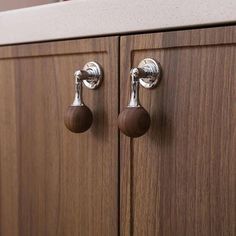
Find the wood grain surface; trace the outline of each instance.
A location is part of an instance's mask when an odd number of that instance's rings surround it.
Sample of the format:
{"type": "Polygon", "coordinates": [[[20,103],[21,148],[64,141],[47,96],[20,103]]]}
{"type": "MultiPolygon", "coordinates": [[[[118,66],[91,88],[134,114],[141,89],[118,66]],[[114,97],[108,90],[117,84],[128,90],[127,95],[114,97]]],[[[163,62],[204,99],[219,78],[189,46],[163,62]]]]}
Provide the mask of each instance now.
{"type": "Polygon", "coordinates": [[[148,130],[150,126],[150,116],[148,112],[142,107],[127,107],[119,114],[118,121],[118,125],[121,132],[122,132],[129,137],[136,138],[141,136],[145,134],[148,130]]]}
{"type": "Polygon", "coordinates": [[[121,235],[151,236],[155,235],[168,236],[204,236],[236,235],[236,26],[224,27],[126,36],[121,37],[121,81],[120,86],[121,110],[128,104],[130,88],[129,72],[131,68],[137,66],[142,59],[149,57],[156,59],[161,63],[163,71],[163,77],[159,87],[153,90],[140,89],[140,101],[151,116],[151,126],[147,134],[137,139],[130,139],[121,134],[120,150],[121,166],[121,235]]]}
{"type": "Polygon", "coordinates": [[[93,115],[91,111],[86,105],[78,106],[72,106],[70,105],[65,112],[64,119],[64,123],[67,128],[72,132],[77,133],[81,133],[86,131],[91,127],[93,119],[93,115]]]}
{"type": "Polygon", "coordinates": [[[118,235],[118,133],[116,123],[118,112],[118,37],[65,41],[2,47],[0,49],[0,143],[0,236],[31,236],[102,235],[118,235]],[[105,73],[103,85],[96,91],[84,90],[84,100],[87,106],[92,110],[94,118],[92,126],[88,131],[82,134],[73,134],[65,127],[63,119],[64,112],[74,99],[74,71],[83,67],[85,63],[93,60],[99,62],[103,68],[105,73]]]}

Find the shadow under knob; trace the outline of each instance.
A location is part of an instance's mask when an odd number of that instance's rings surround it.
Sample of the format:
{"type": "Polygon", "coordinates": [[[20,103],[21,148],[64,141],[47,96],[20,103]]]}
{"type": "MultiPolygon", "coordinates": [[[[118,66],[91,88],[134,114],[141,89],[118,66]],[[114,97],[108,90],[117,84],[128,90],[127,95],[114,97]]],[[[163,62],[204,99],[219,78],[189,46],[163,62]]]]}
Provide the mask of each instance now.
{"type": "Polygon", "coordinates": [[[151,122],[149,113],[142,107],[141,106],[139,107],[128,107],[120,113],[120,114],[118,118],[118,125],[120,130],[126,135],[133,138],[139,137],[146,133],[148,131],[151,122]]]}
{"type": "Polygon", "coordinates": [[[64,122],[66,127],[72,132],[76,133],[80,133],[84,132],[90,128],[92,124],[93,120],[93,116],[91,110],[85,105],[81,105],[83,106],[69,106],[66,112],[65,111],[64,122]]]}

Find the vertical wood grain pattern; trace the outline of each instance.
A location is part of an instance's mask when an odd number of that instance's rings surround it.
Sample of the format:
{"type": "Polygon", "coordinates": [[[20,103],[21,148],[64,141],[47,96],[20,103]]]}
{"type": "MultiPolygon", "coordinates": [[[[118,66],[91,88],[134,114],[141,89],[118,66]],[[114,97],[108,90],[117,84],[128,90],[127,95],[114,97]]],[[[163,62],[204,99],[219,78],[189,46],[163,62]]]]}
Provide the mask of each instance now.
{"type": "Polygon", "coordinates": [[[0,145],[0,223],[1,235],[8,236],[33,236],[98,235],[117,235],[118,227],[118,139],[116,123],[118,102],[118,65],[117,61],[118,53],[118,37],[79,40],[11,46],[0,48],[0,90],[1,94],[0,103],[0,130],[1,134],[0,145]],[[65,109],[72,103],[74,96],[74,84],[73,73],[87,62],[93,60],[99,62],[104,69],[105,74],[102,86],[97,90],[84,89],[84,100],[86,104],[93,112],[94,120],[91,128],[83,134],[74,134],[67,130],[63,121],[65,109]]]}
{"type": "Polygon", "coordinates": [[[140,100],[145,109],[150,113],[152,122],[148,133],[142,137],[135,139],[130,143],[130,139],[121,134],[120,152],[121,164],[121,235],[136,235],[187,236],[191,235],[201,236],[236,235],[236,26],[226,27],[126,36],[121,37],[121,83],[120,87],[121,109],[127,105],[129,97],[130,88],[129,71],[131,67],[137,66],[142,59],[149,57],[156,59],[161,63],[163,70],[163,78],[158,88],[151,90],[140,89],[140,100]]]}
{"type": "Polygon", "coordinates": [[[18,220],[19,222],[18,213],[18,197],[19,185],[17,184],[18,178],[18,165],[17,150],[17,146],[16,133],[17,135],[16,124],[15,88],[14,73],[14,63],[7,61],[2,61],[0,64],[0,109],[0,168],[0,235],[18,235],[18,220]]]}

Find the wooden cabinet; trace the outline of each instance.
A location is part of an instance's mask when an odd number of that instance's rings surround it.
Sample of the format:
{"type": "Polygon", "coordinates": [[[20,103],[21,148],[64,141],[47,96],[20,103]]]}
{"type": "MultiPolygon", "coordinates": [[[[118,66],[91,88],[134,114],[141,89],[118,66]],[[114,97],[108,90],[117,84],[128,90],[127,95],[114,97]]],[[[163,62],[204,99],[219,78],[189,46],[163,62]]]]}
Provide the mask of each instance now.
{"type": "Polygon", "coordinates": [[[135,67],[143,58],[150,57],[154,58],[161,63],[163,70],[162,80],[158,88],[151,90],[140,89],[140,101],[150,114],[152,122],[148,133],[140,138],[131,140],[121,135],[120,149],[121,167],[121,229],[122,235],[158,235],[169,236],[236,235],[236,75],[236,27],[217,28],[181,31],[142,35],[126,36],[121,38],[121,83],[120,87],[121,107],[125,107],[129,99],[130,84],[127,78],[131,67],[135,67]]]}
{"type": "Polygon", "coordinates": [[[159,236],[201,236],[236,235],[236,67],[236,26],[123,36],[117,36],[10,46],[0,47],[0,218],[0,235],[7,236],[84,236],[88,235],[111,236],[116,235],[159,236]],[[163,72],[162,81],[156,89],[150,90],[140,89],[140,102],[151,115],[151,127],[145,135],[139,138],[131,139],[118,132],[117,121],[118,113],[127,106],[130,92],[130,83],[129,72],[132,67],[137,67],[140,61],[146,57],[154,58],[160,62],[163,72]],[[94,115],[93,126],[84,134],[73,134],[64,127],[63,114],[69,104],[73,101],[74,89],[73,73],[89,61],[97,61],[102,65],[104,72],[104,82],[98,90],[84,90],[84,99],[94,115]]]}
{"type": "Polygon", "coordinates": [[[118,131],[116,125],[116,120],[118,113],[118,66],[117,62],[118,52],[118,38],[114,37],[103,38],[13,46],[1,48],[0,71],[0,130],[1,134],[0,145],[1,166],[0,173],[1,178],[0,187],[0,231],[2,236],[11,236],[18,235],[22,236],[71,235],[116,235],[118,230],[118,131]],[[93,111],[94,119],[93,125],[89,131],[80,135],[69,132],[64,126],[63,117],[66,108],[72,103],[74,96],[74,80],[73,75],[76,70],[82,68],[85,63],[92,60],[98,61],[104,69],[104,82],[99,90],[92,91],[84,90],[84,99],[88,107],[93,111]]]}

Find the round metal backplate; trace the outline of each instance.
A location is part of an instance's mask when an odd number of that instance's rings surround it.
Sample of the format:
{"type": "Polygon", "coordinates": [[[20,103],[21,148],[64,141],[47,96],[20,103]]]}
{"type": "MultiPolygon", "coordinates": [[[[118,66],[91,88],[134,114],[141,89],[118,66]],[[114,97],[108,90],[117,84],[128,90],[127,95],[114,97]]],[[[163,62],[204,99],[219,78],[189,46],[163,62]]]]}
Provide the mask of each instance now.
{"type": "Polygon", "coordinates": [[[91,79],[83,80],[84,85],[88,88],[90,89],[94,89],[98,88],[101,84],[103,80],[103,72],[102,68],[98,63],[94,62],[87,62],[83,68],[83,70],[90,71],[93,75],[93,77],[91,79]]]}
{"type": "Polygon", "coordinates": [[[159,83],[161,79],[161,66],[159,62],[154,60],[154,59],[149,58],[145,58],[139,63],[138,67],[143,69],[148,70],[150,75],[146,78],[141,78],[139,79],[140,83],[143,87],[148,89],[155,88],[159,83]]]}

